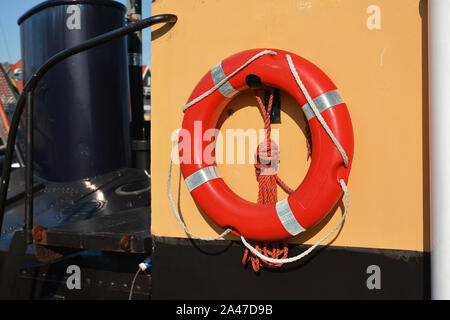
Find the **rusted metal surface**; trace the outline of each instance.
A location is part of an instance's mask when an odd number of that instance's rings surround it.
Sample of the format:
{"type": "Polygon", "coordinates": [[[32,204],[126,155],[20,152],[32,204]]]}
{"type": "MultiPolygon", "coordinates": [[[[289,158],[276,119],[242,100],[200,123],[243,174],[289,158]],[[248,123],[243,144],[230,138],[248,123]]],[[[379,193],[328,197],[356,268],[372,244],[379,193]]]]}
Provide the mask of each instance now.
{"type": "Polygon", "coordinates": [[[43,227],[38,225],[39,226],[34,227],[32,231],[32,236],[35,241],[45,243],[47,239],[46,228],[43,227]]]}
{"type": "Polygon", "coordinates": [[[50,262],[64,257],[79,251],[78,249],[67,248],[61,247],[46,246],[44,245],[35,244],[35,255],[37,260],[41,262],[50,262]]]}
{"type": "Polygon", "coordinates": [[[120,246],[122,250],[123,248],[123,250],[128,251],[130,248],[131,241],[131,237],[129,236],[126,236],[122,237],[122,238],[120,242],[120,246]]]}
{"type": "Polygon", "coordinates": [[[91,219],[78,221],[68,224],[55,227],[48,229],[46,233],[47,237],[45,244],[49,245],[83,249],[90,249],[119,252],[140,253],[151,252],[150,221],[150,212],[149,208],[141,208],[139,209],[134,209],[111,215],[100,215],[91,219]]]}

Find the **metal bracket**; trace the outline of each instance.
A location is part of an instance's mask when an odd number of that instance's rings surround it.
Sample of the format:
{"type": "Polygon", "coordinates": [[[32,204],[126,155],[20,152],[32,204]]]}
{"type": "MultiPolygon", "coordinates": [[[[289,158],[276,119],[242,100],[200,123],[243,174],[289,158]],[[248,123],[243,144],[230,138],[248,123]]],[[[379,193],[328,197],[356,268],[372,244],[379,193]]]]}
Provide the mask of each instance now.
{"type": "MultiPolygon", "coordinates": [[[[246,76],[246,82],[249,87],[254,90],[261,89],[265,89],[265,94],[264,103],[266,107],[266,112],[269,101],[271,92],[268,88],[262,81],[260,77],[254,74],[250,74],[246,76]]],[[[281,107],[280,90],[276,88],[273,88],[273,95],[274,93],[272,108],[270,116],[271,116],[271,124],[281,124],[281,107]]]]}

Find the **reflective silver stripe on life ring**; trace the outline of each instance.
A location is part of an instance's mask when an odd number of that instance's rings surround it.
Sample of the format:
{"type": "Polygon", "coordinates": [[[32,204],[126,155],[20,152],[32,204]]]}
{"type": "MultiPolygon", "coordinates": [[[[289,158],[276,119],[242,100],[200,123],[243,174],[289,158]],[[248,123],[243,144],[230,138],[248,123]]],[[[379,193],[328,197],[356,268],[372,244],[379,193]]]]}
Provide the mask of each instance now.
{"type": "MultiPolygon", "coordinates": [[[[328,109],[340,104],[344,103],[344,101],[338,90],[336,89],[323,94],[313,100],[318,109],[321,113],[328,109]]],[[[316,116],[308,102],[307,104],[303,105],[302,109],[308,121],[316,116]]]]}
{"type": "MultiPolygon", "coordinates": [[[[233,98],[239,91],[234,88],[230,83],[229,80],[222,85],[218,88],[219,92],[224,96],[228,98],[233,98]]],[[[211,71],[211,75],[213,79],[213,80],[216,85],[226,78],[226,76],[223,69],[221,64],[222,62],[219,63],[219,64],[214,67],[211,71]]]]}
{"type": "Polygon", "coordinates": [[[186,184],[188,188],[189,192],[191,192],[198,187],[203,184],[209,181],[214,179],[221,178],[217,168],[216,166],[210,166],[201,169],[187,177],[185,180],[186,184]]]}
{"type": "Polygon", "coordinates": [[[288,233],[289,233],[293,236],[295,236],[306,230],[307,229],[303,228],[297,220],[292,212],[288,202],[288,198],[283,200],[276,203],[276,210],[279,218],[282,224],[288,233]]]}

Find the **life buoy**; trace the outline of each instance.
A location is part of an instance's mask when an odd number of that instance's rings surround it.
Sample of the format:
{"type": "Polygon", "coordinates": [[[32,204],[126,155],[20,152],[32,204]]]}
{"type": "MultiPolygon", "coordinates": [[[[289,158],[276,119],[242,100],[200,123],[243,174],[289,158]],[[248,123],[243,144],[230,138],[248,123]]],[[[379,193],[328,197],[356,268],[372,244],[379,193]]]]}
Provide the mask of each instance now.
{"type": "MultiPolygon", "coordinates": [[[[237,93],[248,89],[245,79],[248,74],[257,74],[265,85],[282,90],[294,98],[305,114],[310,126],[313,147],[311,164],[303,181],[288,198],[271,205],[253,203],[242,198],[230,189],[220,176],[215,163],[206,164],[203,158],[204,150],[210,142],[191,140],[192,161],[185,163],[181,161],[181,170],[189,191],[199,208],[220,227],[233,229],[235,233],[248,239],[260,241],[279,241],[295,236],[319,223],[335,206],[342,195],[340,178],[347,183],[353,158],[353,131],[348,109],[337,88],[325,73],[312,63],[297,55],[281,50],[269,49],[273,54],[257,55],[266,49],[254,49],[238,53],[222,61],[202,78],[190,96],[184,117],[182,128],[188,131],[194,136],[194,122],[201,121],[202,137],[206,130],[216,128],[219,117],[227,104],[237,93]],[[345,166],[341,154],[330,137],[316,117],[294,77],[286,59],[287,54],[290,58],[321,115],[347,155],[348,161],[345,166]],[[211,91],[214,86],[218,90],[211,91]]],[[[184,157],[181,149],[180,158],[184,157]]]]}

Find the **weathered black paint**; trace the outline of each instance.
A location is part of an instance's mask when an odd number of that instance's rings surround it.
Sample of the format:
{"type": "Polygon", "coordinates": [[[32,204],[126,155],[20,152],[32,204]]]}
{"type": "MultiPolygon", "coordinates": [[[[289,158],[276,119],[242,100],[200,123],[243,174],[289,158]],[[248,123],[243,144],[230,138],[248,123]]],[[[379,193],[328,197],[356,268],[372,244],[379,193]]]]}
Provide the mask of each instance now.
{"type": "MultiPolygon", "coordinates": [[[[35,92],[35,112],[34,119],[35,127],[34,162],[37,175],[47,180],[58,182],[73,181],[102,174],[124,167],[130,166],[129,109],[129,88],[126,39],[123,37],[73,56],[59,63],[42,78],[35,92]]],[[[67,48],[86,40],[125,25],[125,8],[112,1],[51,1],[32,9],[19,20],[21,31],[23,68],[25,81],[51,56],[67,48]],[[74,14],[67,11],[70,6],[77,6],[80,10],[80,28],[71,29],[67,28],[67,19],[74,14]]]]}
{"type": "MultiPolygon", "coordinates": [[[[32,247],[29,247],[29,251],[24,260],[14,284],[10,298],[14,300],[119,300],[127,300],[130,292],[132,280],[140,262],[144,260],[146,256],[141,254],[111,253],[91,250],[78,252],[50,263],[41,263],[34,258],[32,247]],[[67,280],[69,276],[66,269],[72,265],[79,266],[81,271],[81,289],[70,290],[67,286],[67,280]]],[[[137,279],[133,292],[133,300],[149,300],[151,290],[151,276],[141,272],[137,279]]],[[[4,265],[8,256],[0,250],[0,265],[4,265]]]]}
{"type": "MultiPolygon", "coordinates": [[[[243,266],[241,262],[244,249],[240,243],[228,241],[208,243],[183,239],[169,238],[154,238],[153,267],[152,299],[268,299],[272,300],[283,299],[428,299],[430,295],[429,253],[411,251],[368,249],[341,247],[321,247],[301,262],[286,265],[279,269],[263,269],[259,274],[255,274],[250,266],[243,266]],[[381,269],[381,290],[368,290],[366,283],[367,279],[370,275],[366,272],[369,265],[378,265],[381,269]]],[[[298,245],[290,245],[290,256],[295,255],[305,250],[308,246],[298,245]]]]}

